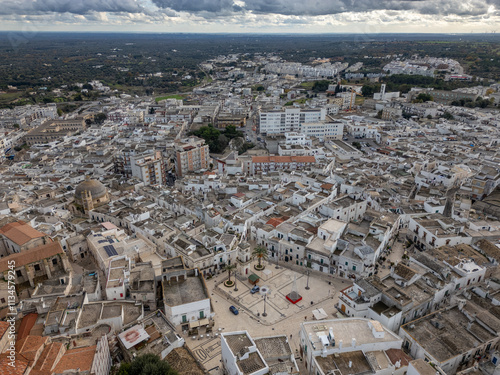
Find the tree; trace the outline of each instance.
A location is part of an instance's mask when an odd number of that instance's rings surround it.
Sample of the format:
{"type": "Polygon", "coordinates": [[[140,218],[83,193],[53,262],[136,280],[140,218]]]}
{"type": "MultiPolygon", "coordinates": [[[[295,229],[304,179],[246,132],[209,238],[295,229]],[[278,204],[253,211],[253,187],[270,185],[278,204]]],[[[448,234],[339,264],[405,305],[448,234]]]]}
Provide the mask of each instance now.
{"type": "Polygon", "coordinates": [[[224,267],[225,270],[228,271],[228,284],[231,284],[231,274],[236,270],[237,266],[234,264],[226,264],[224,267]]]}
{"type": "Polygon", "coordinates": [[[171,366],[166,362],[161,360],[159,356],[152,354],[144,354],[136,358],[130,363],[122,362],[118,371],[118,375],[179,375],[178,372],[171,368],[171,366]]]}
{"type": "Polygon", "coordinates": [[[449,112],[444,112],[443,117],[444,118],[448,120],[453,120],[454,118],[454,116],[449,112]]]}
{"type": "Polygon", "coordinates": [[[95,118],[95,121],[97,124],[101,124],[107,119],[107,115],[103,113],[97,113],[94,118],[95,118]]]}
{"type": "Polygon", "coordinates": [[[312,87],[312,90],[317,92],[321,91],[325,91],[328,89],[330,82],[326,80],[323,80],[319,81],[315,81],[312,87]]]}
{"type": "Polygon", "coordinates": [[[415,103],[419,103],[431,101],[433,100],[433,98],[430,94],[426,93],[420,93],[416,98],[414,101],[415,103]]]}
{"type": "Polygon", "coordinates": [[[261,246],[257,246],[253,251],[252,254],[253,258],[257,258],[258,260],[258,267],[261,268],[262,266],[261,262],[263,258],[264,259],[267,260],[268,258],[268,253],[267,249],[261,246]]]}

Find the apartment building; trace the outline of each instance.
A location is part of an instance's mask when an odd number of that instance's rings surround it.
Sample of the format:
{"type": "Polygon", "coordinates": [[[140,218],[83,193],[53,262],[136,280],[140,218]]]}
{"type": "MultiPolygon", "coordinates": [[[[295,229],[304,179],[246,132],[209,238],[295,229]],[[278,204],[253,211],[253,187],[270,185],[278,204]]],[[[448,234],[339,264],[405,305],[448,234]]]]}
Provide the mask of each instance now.
{"type": "Polygon", "coordinates": [[[323,141],[328,140],[338,140],[342,139],[344,128],[344,124],[341,122],[332,122],[321,121],[317,122],[301,123],[300,126],[300,132],[309,137],[315,137],[323,141]]]}
{"type": "Polygon", "coordinates": [[[282,135],[287,132],[296,131],[300,131],[301,124],[306,123],[310,123],[324,121],[326,116],[326,109],[322,108],[312,109],[294,108],[289,108],[273,110],[262,110],[259,115],[260,125],[260,133],[263,135],[282,135]]]}
{"type": "Polygon", "coordinates": [[[61,139],[65,136],[73,134],[86,129],[86,123],[84,118],[75,118],[77,119],[62,120],[50,121],[28,132],[24,138],[25,142],[30,146],[36,144],[44,144],[61,139]]]}
{"type": "Polygon", "coordinates": [[[157,150],[153,150],[142,154],[130,156],[131,172],[132,176],[137,178],[144,182],[146,186],[153,185],[162,185],[166,184],[166,180],[165,163],[161,151],[157,150]]]}
{"type": "Polygon", "coordinates": [[[205,144],[205,140],[193,136],[176,142],[175,148],[176,152],[175,157],[175,161],[176,173],[180,178],[189,172],[195,172],[209,167],[209,147],[205,144]]]}

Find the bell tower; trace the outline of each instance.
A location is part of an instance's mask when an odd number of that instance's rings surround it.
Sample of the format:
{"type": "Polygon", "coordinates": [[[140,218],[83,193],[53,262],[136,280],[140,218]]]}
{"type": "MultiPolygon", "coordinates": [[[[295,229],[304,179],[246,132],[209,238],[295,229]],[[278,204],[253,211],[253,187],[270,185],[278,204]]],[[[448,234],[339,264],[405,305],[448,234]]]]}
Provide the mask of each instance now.
{"type": "Polygon", "coordinates": [[[94,206],[91,193],[87,190],[84,190],[82,193],[82,204],[84,212],[85,213],[86,213],[94,208],[94,206]]]}

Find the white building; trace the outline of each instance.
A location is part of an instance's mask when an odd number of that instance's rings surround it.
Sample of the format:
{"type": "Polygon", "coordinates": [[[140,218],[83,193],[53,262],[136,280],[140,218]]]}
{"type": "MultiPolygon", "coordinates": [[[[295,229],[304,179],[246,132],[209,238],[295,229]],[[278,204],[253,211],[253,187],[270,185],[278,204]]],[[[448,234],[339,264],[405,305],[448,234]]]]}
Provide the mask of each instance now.
{"type": "Polygon", "coordinates": [[[309,137],[315,137],[323,141],[327,140],[331,140],[335,139],[338,140],[342,139],[344,128],[344,122],[331,122],[321,121],[318,122],[301,123],[300,128],[301,133],[309,137]]]}
{"type": "Polygon", "coordinates": [[[179,266],[173,270],[168,270],[163,273],[162,279],[165,314],[170,322],[177,326],[182,324],[188,326],[189,324],[206,325],[209,323],[208,319],[213,317],[213,313],[211,309],[211,302],[205,281],[198,269],[186,269],[179,266]]]}
{"type": "Polygon", "coordinates": [[[260,123],[260,133],[264,135],[275,135],[284,134],[288,132],[296,132],[300,131],[301,124],[315,122],[324,121],[326,116],[326,110],[323,108],[312,109],[292,108],[285,108],[285,109],[261,111],[259,115],[260,123]]]}
{"type": "Polygon", "coordinates": [[[130,274],[130,259],[126,256],[122,256],[111,259],[109,262],[108,278],[107,279],[105,291],[107,300],[124,300],[126,297],[126,292],[129,278],[130,274]]]}
{"type": "Polygon", "coordinates": [[[302,323],[300,331],[300,354],[304,361],[309,374],[327,375],[333,370],[332,366],[342,373],[351,374],[361,373],[366,371],[373,372],[375,367],[375,374],[403,374],[406,369],[401,360],[393,362],[387,359],[387,351],[396,351],[401,358],[406,358],[401,349],[402,339],[376,321],[359,318],[342,319],[315,321],[302,323]]]}
{"type": "Polygon", "coordinates": [[[238,375],[275,374],[285,375],[290,374],[298,374],[299,370],[286,335],[281,335],[252,339],[246,330],[235,332],[225,333],[221,335],[222,359],[223,369],[225,374],[238,375]]]}
{"type": "Polygon", "coordinates": [[[454,374],[466,368],[473,366],[477,357],[488,354],[499,342],[498,329],[499,319],[488,311],[468,301],[462,300],[457,306],[437,311],[422,318],[403,325],[400,329],[399,334],[404,341],[403,347],[415,358],[426,360],[441,368],[447,374],[454,374]]]}

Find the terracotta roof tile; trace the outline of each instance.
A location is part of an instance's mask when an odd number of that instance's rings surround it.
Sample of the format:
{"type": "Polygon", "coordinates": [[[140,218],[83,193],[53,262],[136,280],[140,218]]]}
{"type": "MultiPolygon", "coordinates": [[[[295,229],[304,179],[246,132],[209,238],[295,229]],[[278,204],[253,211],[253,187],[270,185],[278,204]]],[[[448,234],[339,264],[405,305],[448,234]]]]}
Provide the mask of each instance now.
{"type": "Polygon", "coordinates": [[[273,218],[269,220],[265,223],[271,225],[275,227],[276,227],[285,221],[282,219],[277,218],[273,218]]]}
{"type": "Polygon", "coordinates": [[[34,365],[33,370],[42,372],[51,371],[59,357],[61,350],[63,350],[63,344],[58,342],[53,342],[45,347],[42,353],[34,365]]]}
{"type": "Polygon", "coordinates": [[[29,362],[34,362],[36,358],[38,353],[44,346],[47,343],[48,339],[47,337],[33,336],[29,336],[17,341],[15,347],[17,352],[24,356],[29,362]]]}
{"type": "Polygon", "coordinates": [[[9,327],[9,323],[4,321],[0,321],[0,339],[2,338],[7,331],[8,327],[9,327]]]}
{"type": "Polygon", "coordinates": [[[385,351],[390,360],[393,365],[399,360],[402,367],[407,366],[412,359],[405,353],[400,349],[390,349],[385,351]]]}
{"type": "Polygon", "coordinates": [[[63,249],[61,247],[59,242],[50,242],[50,243],[31,249],[24,251],[20,253],[16,253],[0,259],[0,272],[8,271],[8,261],[14,260],[15,262],[16,268],[22,266],[53,256],[57,254],[64,253],[63,249]]]}
{"type": "Polygon", "coordinates": [[[56,366],[53,370],[54,373],[61,373],[68,370],[74,370],[79,369],[81,372],[86,371],[90,371],[94,358],[96,350],[96,345],[92,345],[94,346],[72,349],[68,350],[61,358],[56,366]]]}
{"type": "Polygon", "coordinates": [[[33,239],[43,237],[48,235],[33,228],[28,224],[22,221],[18,221],[7,224],[0,229],[0,233],[18,245],[23,245],[33,239]]]}
{"type": "Polygon", "coordinates": [[[31,330],[35,324],[38,318],[38,314],[36,313],[31,313],[25,316],[24,316],[19,327],[17,335],[17,341],[21,340],[29,335],[31,330]]]}
{"type": "Polygon", "coordinates": [[[16,357],[14,366],[10,366],[9,363],[12,363],[8,357],[8,353],[0,354],[0,367],[2,375],[22,375],[26,374],[26,371],[29,363],[22,355],[16,354],[16,357]]]}

